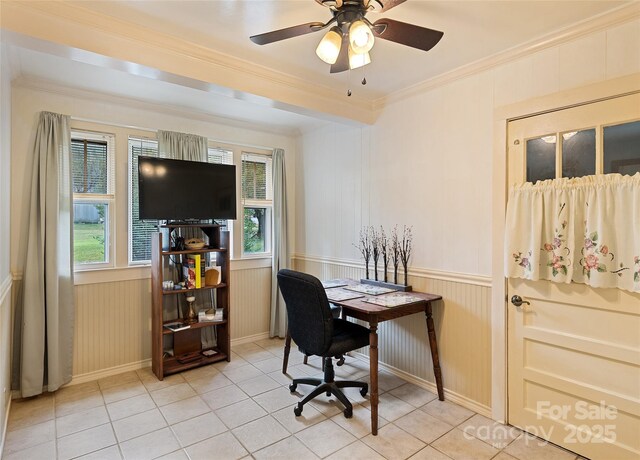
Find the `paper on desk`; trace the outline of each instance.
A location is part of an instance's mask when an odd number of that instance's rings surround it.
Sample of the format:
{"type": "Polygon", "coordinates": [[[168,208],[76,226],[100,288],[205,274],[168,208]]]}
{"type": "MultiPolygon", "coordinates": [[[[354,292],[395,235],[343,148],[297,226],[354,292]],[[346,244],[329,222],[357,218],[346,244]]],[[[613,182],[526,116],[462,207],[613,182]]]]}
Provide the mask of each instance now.
{"type": "Polygon", "coordinates": [[[339,287],[345,286],[349,284],[350,280],[344,279],[335,279],[331,280],[323,281],[322,284],[325,289],[329,289],[339,287]]]}
{"type": "Polygon", "coordinates": [[[394,293],[379,297],[366,297],[363,301],[381,306],[388,307],[394,307],[407,304],[418,302],[423,300],[421,298],[401,293],[394,293]]]}
{"type": "Polygon", "coordinates": [[[329,301],[334,301],[338,302],[348,300],[364,297],[365,295],[350,291],[340,288],[334,288],[326,290],[326,294],[329,301]]]}
{"type": "Polygon", "coordinates": [[[346,289],[362,293],[367,295],[371,295],[375,296],[383,294],[390,293],[396,291],[393,289],[373,285],[365,284],[357,284],[355,285],[351,285],[344,288],[346,289]]]}

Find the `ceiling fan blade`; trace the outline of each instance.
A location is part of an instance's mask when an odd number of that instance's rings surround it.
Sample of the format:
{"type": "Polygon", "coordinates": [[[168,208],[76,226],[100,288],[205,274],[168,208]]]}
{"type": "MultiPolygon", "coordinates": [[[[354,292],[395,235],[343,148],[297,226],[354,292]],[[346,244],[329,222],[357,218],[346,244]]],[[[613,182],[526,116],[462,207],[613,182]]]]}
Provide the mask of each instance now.
{"type": "Polygon", "coordinates": [[[407,0],[369,0],[369,5],[372,11],[377,12],[385,12],[405,2],[407,0]]]}
{"type": "Polygon", "coordinates": [[[337,73],[349,70],[349,41],[348,34],[342,34],[342,41],[340,51],[336,61],[332,66],[331,64],[330,73],[337,73]]]}
{"type": "Polygon", "coordinates": [[[312,22],[308,23],[286,28],[252,36],[250,38],[251,41],[259,45],[263,45],[299,36],[318,31],[325,27],[325,24],[320,22],[312,22]]]}
{"type": "Polygon", "coordinates": [[[444,34],[443,32],[385,18],[377,21],[373,24],[373,30],[375,37],[391,41],[419,49],[427,51],[434,47],[440,40],[444,34]]]}

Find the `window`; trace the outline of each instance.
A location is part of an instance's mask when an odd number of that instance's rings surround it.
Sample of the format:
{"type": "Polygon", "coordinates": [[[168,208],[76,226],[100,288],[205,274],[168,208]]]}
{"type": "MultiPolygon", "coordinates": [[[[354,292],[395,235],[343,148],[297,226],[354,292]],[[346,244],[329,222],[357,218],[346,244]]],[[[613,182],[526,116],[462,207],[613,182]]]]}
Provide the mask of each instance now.
{"type": "Polygon", "coordinates": [[[272,198],[273,194],[272,185],[272,160],[270,156],[243,152],[241,172],[242,180],[242,215],[243,221],[242,242],[243,254],[247,255],[256,254],[262,254],[270,252],[272,198]]]}
{"type": "Polygon", "coordinates": [[[136,137],[129,137],[128,146],[130,162],[129,178],[130,188],[129,239],[129,264],[146,264],[150,262],[151,256],[151,236],[157,229],[158,222],[154,220],[149,220],[141,221],[139,218],[139,198],[138,175],[138,156],[158,156],[158,145],[156,140],[136,137]]]}
{"type": "Polygon", "coordinates": [[[74,262],[76,269],[110,265],[112,258],[112,242],[113,226],[111,217],[114,213],[114,136],[109,134],[77,131],[71,131],[71,150],[73,204],[74,262]]]}

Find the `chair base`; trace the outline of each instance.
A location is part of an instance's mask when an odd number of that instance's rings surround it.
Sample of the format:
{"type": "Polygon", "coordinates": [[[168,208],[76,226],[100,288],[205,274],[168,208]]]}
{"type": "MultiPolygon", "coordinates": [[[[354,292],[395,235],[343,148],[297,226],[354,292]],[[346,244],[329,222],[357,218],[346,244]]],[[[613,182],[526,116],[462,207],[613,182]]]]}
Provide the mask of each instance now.
{"type": "Polygon", "coordinates": [[[299,402],[294,410],[295,415],[298,416],[302,415],[303,406],[308,402],[324,392],[328,396],[333,395],[342,403],[345,408],[343,412],[346,418],[351,418],[353,413],[352,405],[341,389],[353,387],[360,388],[360,395],[365,396],[368,391],[368,384],[364,382],[354,381],[334,381],[333,367],[331,358],[325,358],[324,379],[308,378],[293,379],[288,389],[292,392],[296,391],[297,385],[302,384],[315,386],[312,392],[307,395],[299,402]]]}

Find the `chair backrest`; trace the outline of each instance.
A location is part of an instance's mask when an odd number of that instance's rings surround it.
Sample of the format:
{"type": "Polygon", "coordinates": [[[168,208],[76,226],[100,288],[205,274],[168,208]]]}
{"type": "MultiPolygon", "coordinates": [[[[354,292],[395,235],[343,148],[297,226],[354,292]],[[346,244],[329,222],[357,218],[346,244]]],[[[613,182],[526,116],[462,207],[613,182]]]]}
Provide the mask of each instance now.
{"type": "Polygon", "coordinates": [[[295,342],[305,353],[322,356],[331,346],[333,331],[333,318],[325,291],[320,281],[311,275],[287,269],[280,269],[277,276],[279,287],[286,304],[288,319],[288,330],[291,337],[295,342]]]}

